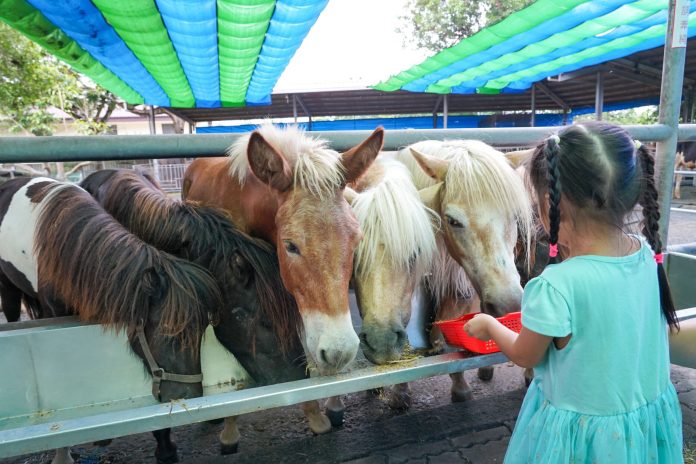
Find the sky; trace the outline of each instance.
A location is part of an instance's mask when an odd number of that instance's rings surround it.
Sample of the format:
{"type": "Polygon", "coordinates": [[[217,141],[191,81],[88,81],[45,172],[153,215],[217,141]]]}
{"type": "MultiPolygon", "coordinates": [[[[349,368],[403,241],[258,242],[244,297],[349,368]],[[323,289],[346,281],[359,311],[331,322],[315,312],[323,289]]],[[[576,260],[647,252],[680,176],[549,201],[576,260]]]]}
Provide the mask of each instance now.
{"type": "Polygon", "coordinates": [[[400,25],[399,16],[405,13],[406,0],[330,0],[322,13],[275,86],[274,92],[279,93],[291,91],[363,88],[377,83],[424,60],[429,52],[405,48],[401,36],[394,31],[400,25]]]}

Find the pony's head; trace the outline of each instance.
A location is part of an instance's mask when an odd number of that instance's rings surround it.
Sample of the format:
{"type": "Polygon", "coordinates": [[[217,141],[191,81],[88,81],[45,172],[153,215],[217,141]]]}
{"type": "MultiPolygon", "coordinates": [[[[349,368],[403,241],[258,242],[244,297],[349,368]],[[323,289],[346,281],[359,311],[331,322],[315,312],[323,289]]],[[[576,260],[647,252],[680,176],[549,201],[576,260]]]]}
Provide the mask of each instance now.
{"type": "Polygon", "coordinates": [[[321,373],[334,373],[351,362],[357,352],[359,342],[351,323],[348,301],[348,289],[353,263],[353,254],[361,237],[359,225],[343,195],[344,185],[357,179],[372,163],[382,146],[383,132],[380,128],[358,146],[342,154],[327,148],[325,142],[313,139],[293,127],[280,129],[271,125],[265,125],[240,140],[231,148],[231,172],[239,178],[240,183],[248,182],[248,171],[252,172],[256,182],[261,182],[270,194],[269,201],[274,203],[270,238],[276,246],[283,283],[296,300],[304,325],[303,342],[310,361],[314,362],[321,373]]]}
{"type": "Polygon", "coordinates": [[[532,210],[524,183],[500,152],[480,141],[454,140],[450,141],[426,141],[417,143],[407,148],[422,170],[420,176],[430,178],[430,186],[420,191],[423,202],[439,213],[442,223],[441,232],[450,255],[464,268],[482,302],[482,311],[495,315],[520,310],[522,291],[513,253],[519,231],[528,245],[530,241],[529,236],[532,226],[532,210]]]}
{"type": "Polygon", "coordinates": [[[129,170],[109,170],[93,173],[83,181],[82,186],[96,196],[109,213],[142,239],[162,250],[201,265],[213,275],[221,291],[223,302],[218,321],[214,328],[217,337],[226,348],[231,351],[258,384],[267,384],[302,378],[305,372],[302,351],[298,333],[301,323],[295,302],[281,284],[275,252],[267,242],[250,237],[238,230],[223,210],[190,202],[181,202],[170,199],[141,173],[129,170]]]}
{"type": "Polygon", "coordinates": [[[42,185],[29,185],[25,194],[38,208],[38,220],[34,234],[34,246],[39,275],[39,289],[78,313],[81,319],[102,324],[107,327],[126,331],[132,349],[139,355],[154,378],[163,371],[170,374],[188,376],[185,381],[163,375],[153,392],[161,401],[202,395],[200,356],[201,337],[211,318],[215,320],[221,304],[220,291],[210,274],[198,265],[169,255],[145,243],[120,225],[83,190],[70,184],[46,182],[42,185]]]}
{"type": "Polygon", "coordinates": [[[405,166],[393,160],[379,159],[354,186],[360,193],[346,188],[346,198],[351,204],[362,229],[364,236],[356,251],[353,280],[358,305],[363,321],[359,336],[363,353],[372,362],[382,364],[399,358],[407,341],[406,328],[410,318],[412,297],[416,286],[429,266],[436,246],[432,223],[434,214],[424,206],[405,166]]]}

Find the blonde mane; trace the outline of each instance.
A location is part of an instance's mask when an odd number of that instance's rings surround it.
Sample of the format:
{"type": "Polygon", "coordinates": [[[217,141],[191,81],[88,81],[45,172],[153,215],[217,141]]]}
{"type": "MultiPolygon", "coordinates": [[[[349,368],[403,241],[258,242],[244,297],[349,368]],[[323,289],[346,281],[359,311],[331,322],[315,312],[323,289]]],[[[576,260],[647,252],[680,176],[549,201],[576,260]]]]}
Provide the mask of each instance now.
{"type": "MultiPolygon", "coordinates": [[[[485,205],[499,213],[501,217],[517,223],[518,231],[526,244],[526,254],[530,253],[531,235],[534,230],[533,210],[529,193],[522,178],[512,167],[503,154],[485,143],[475,140],[450,140],[446,141],[423,141],[412,145],[418,152],[450,162],[441,192],[442,203],[463,202],[465,206],[485,205]]],[[[456,269],[456,262],[447,255],[443,240],[438,240],[439,253],[434,260],[430,283],[437,299],[456,293],[467,292],[470,283],[464,272],[456,269]]],[[[398,151],[397,159],[408,167],[413,176],[414,183],[419,190],[438,183],[422,170],[408,148],[398,151]]]]}
{"type": "Polygon", "coordinates": [[[423,206],[407,168],[397,161],[379,158],[374,162],[384,169],[384,176],[379,182],[360,193],[352,203],[353,210],[363,232],[363,237],[358,246],[355,257],[355,265],[358,275],[362,275],[377,263],[380,256],[402,271],[415,272],[421,276],[431,263],[436,247],[435,236],[433,230],[433,221],[437,222],[438,218],[435,212],[423,206]]]}
{"type": "MultiPolygon", "coordinates": [[[[266,122],[255,130],[282,155],[289,164],[293,173],[293,188],[307,190],[312,194],[321,198],[335,193],[344,183],[344,169],[340,161],[339,153],[328,148],[326,141],[307,136],[304,131],[293,126],[278,127],[266,122]]],[[[250,133],[239,138],[228,150],[230,175],[237,178],[240,184],[243,185],[250,170],[247,155],[247,149],[250,133]]]]}

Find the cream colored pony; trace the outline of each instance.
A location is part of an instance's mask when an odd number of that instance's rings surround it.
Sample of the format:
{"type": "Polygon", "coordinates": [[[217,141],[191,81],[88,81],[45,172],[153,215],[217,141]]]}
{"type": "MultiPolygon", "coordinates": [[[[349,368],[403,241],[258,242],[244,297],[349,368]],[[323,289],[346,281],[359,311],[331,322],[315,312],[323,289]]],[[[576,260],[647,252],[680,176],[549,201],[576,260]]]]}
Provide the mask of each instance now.
{"type": "Polygon", "coordinates": [[[351,185],[355,191],[346,191],[346,197],[351,205],[364,235],[356,251],[354,263],[353,282],[359,309],[362,317],[362,329],[359,335],[362,350],[369,361],[379,365],[399,359],[407,341],[406,328],[410,318],[413,293],[425,272],[431,265],[436,246],[433,221],[437,221],[435,213],[424,206],[406,167],[397,161],[379,157],[365,174],[351,185]]]}
{"type": "MultiPolygon", "coordinates": [[[[450,319],[466,313],[480,310],[495,316],[520,310],[522,291],[519,274],[515,266],[514,250],[519,232],[528,251],[533,224],[532,208],[523,180],[514,170],[503,154],[482,142],[469,140],[452,140],[448,141],[423,141],[399,151],[395,157],[408,167],[425,205],[435,211],[441,219],[442,226],[437,232],[438,249],[426,283],[436,306],[436,320],[450,319]]],[[[453,382],[452,401],[462,401],[471,397],[471,390],[460,372],[451,375],[453,382]]],[[[443,350],[445,345],[439,329],[433,327],[429,338],[434,349],[443,350]]],[[[492,374],[492,369],[478,372],[481,378],[488,379],[492,374]]]]}

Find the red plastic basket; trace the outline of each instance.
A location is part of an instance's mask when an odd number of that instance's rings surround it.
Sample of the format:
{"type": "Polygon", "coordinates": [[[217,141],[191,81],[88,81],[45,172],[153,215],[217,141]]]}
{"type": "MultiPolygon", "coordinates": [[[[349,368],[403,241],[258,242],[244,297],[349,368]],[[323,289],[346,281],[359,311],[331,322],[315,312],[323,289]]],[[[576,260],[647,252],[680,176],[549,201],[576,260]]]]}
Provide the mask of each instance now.
{"type": "MultiPolygon", "coordinates": [[[[493,340],[483,341],[469,335],[464,331],[463,326],[478,313],[472,313],[450,320],[433,322],[441,329],[447,343],[451,346],[459,347],[475,353],[485,354],[501,351],[493,340]]],[[[518,333],[521,331],[521,312],[512,312],[496,319],[507,327],[518,333]]]]}

